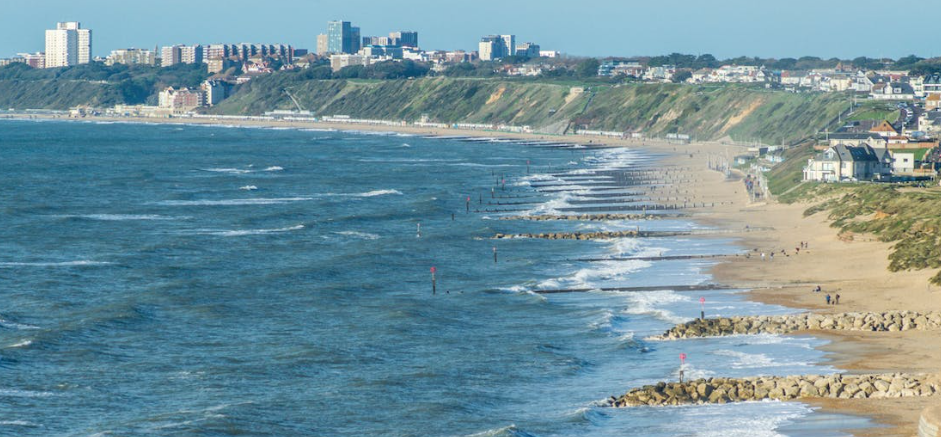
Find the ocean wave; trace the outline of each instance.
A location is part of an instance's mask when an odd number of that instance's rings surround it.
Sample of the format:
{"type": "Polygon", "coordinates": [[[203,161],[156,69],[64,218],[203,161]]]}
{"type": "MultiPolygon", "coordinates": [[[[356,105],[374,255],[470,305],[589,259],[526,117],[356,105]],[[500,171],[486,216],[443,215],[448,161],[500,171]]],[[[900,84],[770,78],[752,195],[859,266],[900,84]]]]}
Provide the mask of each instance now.
{"type": "Polygon", "coordinates": [[[55,396],[55,393],[42,391],[23,390],[17,389],[4,389],[0,388],[0,397],[8,397],[31,398],[38,398],[55,396]]]}
{"type": "Polygon", "coordinates": [[[262,171],[269,172],[283,171],[285,169],[284,168],[279,166],[271,166],[266,168],[262,171]]]}
{"type": "Polygon", "coordinates": [[[625,294],[628,301],[628,307],[621,312],[625,314],[642,315],[647,315],[652,316],[662,321],[674,324],[684,323],[690,319],[679,316],[660,306],[664,305],[688,302],[693,302],[690,297],[682,295],[671,290],[656,290],[658,291],[634,292],[625,294]]]}
{"type": "Polygon", "coordinates": [[[4,347],[8,349],[16,348],[20,348],[29,346],[32,344],[32,340],[26,339],[27,340],[22,340],[4,347]]]}
{"type": "Polygon", "coordinates": [[[393,189],[385,189],[381,190],[375,190],[359,194],[355,196],[362,197],[373,197],[387,195],[403,195],[400,191],[393,189]]]}
{"type": "Polygon", "coordinates": [[[282,233],[304,229],[304,224],[290,227],[270,229],[233,230],[216,230],[196,231],[195,234],[202,235],[209,235],[227,237],[233,237],[255,235],[260,235],[282,233]]]}
{"type": "Polygon", "coordinates": [[[33,423],[28,421],[22,420],[0,420],[0,426],[10,426],[33,427],[40,427],[41,425],[33,423]]]}
{"type": "Polygon", "coordinates": [[[216,173],[221,173],[239,175],[262,172],[272,172],[283,171],[285,168],[278,166],[270,166],[260,170],[255,169],[250,166],[247,168],[210,168],[200,169],[200,171],[216,173]]]}
{"type": "Polygon", "coordinates": [[[150,214],[86,214],[82,215],[65,215],[57,216],[55,217],[68,218],[72,218],[105,221],[164,221],[188,219],[190,217],[179,217],[150,214]]]}
{"type": "Polygon", "coordinates": [[[41,329],[37,326],[29,325],[15,322],[0,318],[0,327],[9,328],[9,329],[26,330],[41,329]]]}
{"type": "Polygon", "coordinates": [[[0,267],[67,267],[90,266],[97,266],[110,265],[114,263],[100,261],[80,260],[75,261],[55,262],[0,262],[0,267]]]}
{"type": "Polygon", "coordinates": [[[169,206],[238,206],[261,205],[283,204],[287,203],[313,200],[313,197],[293,197],[289,198],[258,198],[236,199],[214,200],[169,200],[157,202],[158,205],[169,206]]]}
{"type": "Polygon", "coordinates": [[[767,354],[757,353],[751,354],[738,351],[726,350],[718,350],[711,353],[715,355],[730,358],[729,366],[734,369],[756,369],[778,367],[808,367],[813,365],[808,362],[784,361],[774,359],[767,354]]]}
{"type": "Polygon", "coordinates": [[[258,187],[254,185],[247,185],[239,188],[240,190],[249,191],[253,191],[258,189],[258,187]]]}
{"type": "Polygon", "coordinates": [[[341,235],[363,239],[368,240],[375,240],[380,238],[380,236],[376,234],[369,233],[356,231],[343,231],[339,232],[335,232],[336,234],[341,235]]]}
{"type": "Polygon", "coordinates": [[[533,437],[533,434],[531,434],[518,428],[515,424],[511,424],[511,425],[499,428],[490,429],[476,433],[466,435],[465,437],[533,437]]]}

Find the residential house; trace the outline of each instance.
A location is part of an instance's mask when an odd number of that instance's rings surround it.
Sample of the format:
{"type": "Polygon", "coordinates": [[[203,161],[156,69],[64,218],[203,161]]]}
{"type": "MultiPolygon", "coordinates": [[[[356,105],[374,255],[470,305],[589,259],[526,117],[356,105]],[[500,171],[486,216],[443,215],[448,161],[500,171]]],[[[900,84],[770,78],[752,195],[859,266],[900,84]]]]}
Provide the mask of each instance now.
{"type": "Polygon", "coordinates": [[[880,100],[914,100],[915,96],[914,90],[910,84],[902,82],[890,82],[888,83],[878,83],[873,86],[870,94],[873,99],[880,100]]]}
{"type": "Polygon", "coordinates": [[[883,121],[877,124],[870,129],[869,132],[880,136],[886,138],[899,136],[900,132],[891,124],[887,121],[883,120],[883,121]]]}
{"type": "Polygon", "coordinates": [[[808,181],[837,182],[846,181],[870,180],[874,178],[881,177],[886,173],[886,163],[890,159],[887,151],[878,152],[868,145],[852,146],[846,146],[841,144],[827,148],[827,149],[808,160],[808,164],[804,169],[803,180],[808,181]]]}

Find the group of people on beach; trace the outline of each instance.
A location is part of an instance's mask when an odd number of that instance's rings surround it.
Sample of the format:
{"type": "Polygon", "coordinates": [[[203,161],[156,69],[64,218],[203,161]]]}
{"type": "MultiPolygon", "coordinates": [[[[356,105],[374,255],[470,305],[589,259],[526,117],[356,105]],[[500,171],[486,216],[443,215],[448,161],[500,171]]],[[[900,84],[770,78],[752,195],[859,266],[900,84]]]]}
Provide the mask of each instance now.
{"type": "MultiPolygon", "coordinates": [[[[777,251],[773,250],[768,253],[762,252],[760,254],[761,261],[765,261],[767,260],[774,261],[774,256],[777,251]]],[[[804,249],[806,254],[806,250],[810,245],[806,242],[801,241],[795,249],[794,254],[799,256],[801,249],[804,249]]],[[[790,255],[785,249],[781,249],[779,253],[785,257],[789,257],[790,255]]],[[[755,248],[753,252],[758,252],[759,249],[755,248]]]]}
{"type": "MultiPolygon", "coordinates": [[[[828,292],[825,296],[825,300],[827,305],[835,305],[839,304],[840,294],[836,294],[832,297],[828,292]]],[[[812,292],[818,293],[822,291],[821,285],[817,285],[812,292]]]]}

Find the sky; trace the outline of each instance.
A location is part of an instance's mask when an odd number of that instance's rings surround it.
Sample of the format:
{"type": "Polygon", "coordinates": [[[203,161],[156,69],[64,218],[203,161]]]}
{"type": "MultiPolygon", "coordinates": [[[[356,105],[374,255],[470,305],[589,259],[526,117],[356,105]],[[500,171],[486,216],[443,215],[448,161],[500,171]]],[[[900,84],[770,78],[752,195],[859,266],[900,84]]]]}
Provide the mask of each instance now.
{"type": "Polygon", "coordinates": [[[719,58],[750,56],[778,58],[808,56],[851,58],[859,56],[896,58],[911,54],[927,57],[941,56],[941,42],[934,24],[918,17],[941,17],[941,0],[925,0],[737,0],[332,0],[0,0],[0,57],[44,50],[44,29],[54,28],[57,21],[79,21],[93,32],[93,55],[106,56],[112,49],[133,47],[146,48],[173,44],[250,43],[280,43],[316,50],[316,35],[325,32],[327,20],[343,19],[361,27],[363,35],[385,35],[394,30],[416,30],[423,49],[476,50],[481,35],[515,33],[518,42],[535,42],[545,49],[580,56],[631,56],[675,53],[712,54],[719,58]]]}

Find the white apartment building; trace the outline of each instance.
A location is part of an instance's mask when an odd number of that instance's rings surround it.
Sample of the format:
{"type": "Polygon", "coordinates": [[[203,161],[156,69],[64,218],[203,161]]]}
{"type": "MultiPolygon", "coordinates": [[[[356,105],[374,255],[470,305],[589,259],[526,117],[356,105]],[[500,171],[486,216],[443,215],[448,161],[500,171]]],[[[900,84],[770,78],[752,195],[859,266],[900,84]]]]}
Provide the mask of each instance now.
{"type": "Polygon", "coordinates": [[[92,47],[92,35],[90,29],[82,29],[79,22],[59,22],[56,29],[46,30],[45,41],[45,68],[63,67],[89,63],[91,59],[92,47]]]}
{"type": "Polygon", "coordinates": [[[131,48],[129,49],[123,49],[113,50],[110,55],[106,58],[105,63],[106,65],[111,66],[116,64],[135,65],[154,65],[155,61],[155,53],[151,50],[131,48]]]}

